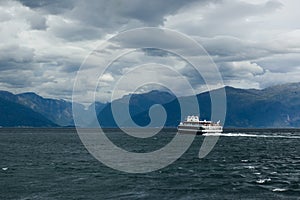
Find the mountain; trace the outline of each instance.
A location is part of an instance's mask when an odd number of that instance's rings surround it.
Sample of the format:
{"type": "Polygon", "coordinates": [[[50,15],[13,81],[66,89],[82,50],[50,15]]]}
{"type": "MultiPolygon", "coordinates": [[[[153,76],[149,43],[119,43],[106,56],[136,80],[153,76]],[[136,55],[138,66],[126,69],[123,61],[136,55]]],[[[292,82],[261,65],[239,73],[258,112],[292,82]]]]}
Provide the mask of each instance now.
{"type": "Polygon", "coordinates": [[[64,100],[60,100],[44,98],[34,93],[21,93],[23,94],[18,94],[16,95],[17,99],[17,102],[28,107],[37,112],[43,115],[50,120],[57,124],[61,126],[64,126],[73,125],[72,112],[72,103],[64,100]]]}
{"type": "MultiPolygon", "coordinates": [[[[293,83],[274,86],[262,90],[250,89],[240,89],[226,86],[227,110],[224,127],[300,127],[300,83],[293,83]]],[[[126,95],[109,103],[104,103],[96,102],[86,109],[82,104],[75,104],[76,110],[79,115],[82,119],[79,124],[83,127],[95,127],[98,122],[92,119],[90,114],[92,109],[96,109],[97,116],[98,120],[102,127],[117,127],[114,117],[118,117],[121,126],[128,127],[132,126],[131,119],[139,126],[148,126],[151,121],[151,126],[159,126],[161,114],[153,109],[151,113],[153,121],[150,120],[149,113],[149,109],[153,106],[157,104],[161,105],[165,110],[167,117],[165,127],[176,127],[182,119],[179,102],[187,105],[185,112],[191,114],[197,114],[191,105],[192,96],[188,96],[176,98],[174,95],[167,92],[154,90],[150,92],[142,94],[134,94],[126,95]],[[116,115],[113,115],[112,104],[117,108],[116,115]]],[[[30,126],[37,127],[41,126],[45,127],[56,126],[74,126],[72,110],[72,103],[64,100],[50,99],[42,97],[34,93],[13,94],[5,91],[0,91],[0,126],[30,126]]],[[[201,113],[201,118],[209,120],[211,112],[211,104],[209,91],[196,95],[201,113]]]]}
{"type": "MultiPolygon", "coordinates": [[[[263,90],[244,90],[228,87],[226,87],[227,105],[227,112],[225,126],[234,127],[287,127],[290,125],[286,123],[287,112],[285,107],[282,102],[273,97],[268,97],[267,92],[263,90]]],[[[277,92],[272,95],[276,96],[277,92]]]]}
{"type": "MultiPolygon", "coordinates": [[[[42,120],[46,119],[51,123],[43,125],[41,123],[40,126],[74,126],[73,116],[72,109],[72,103],[64,100],[45,98],[31,92],[18,94],[14,94],[6,91],[0,91],[0,98],[3,102],[3,107],[0,108],[1,116],[3,116],[1,119],[7,119],[4,121],[12,126],[30,126],[30,123],[25,123],[23,124],[17,123],[14,125],[14,119],[13,115],[18,113],[10,113],[7,111],[4,112],[4,109],[9,106],[15,105],[16,108],[26,108],[26,113],[24,113],[24,118],[26,115],[29,122],[31,117],[32,118],[31,114],[27,116],[29,110],[32,113],[38,113],[42,120]],[[4,116],[11,116],[9,119],[4,116]],[[6,101],[7,106],[4,106],[6,101]]],[[[104,108],[106,104],[98,102],[96,102],[87,109],[96,108],[98,114],[103,108],[104,108]]],[[[88,113],[83,105],[75,103],[76,108],[82,115],[86,115],[88,113]]],[[[6,126],[4,123],[0,126],[6,126]]],[[[32,126],[35,126],[35,123],[32,123],[32,126]]],[[[86,126],[88,124],[83,122],[86,126]]],[[[17,118],[19,116],[14,116],[17,118]]]]}
{"type": "MultiPolygon", "coordinates": [[[[2,98],[15,103],[20,104],[29,108],[38,113],[39,113],[51,121],[52,121],[60,126],[64,126],[73,125],[72,112],[72,103],[64,100],[60,100],[44,98],[36,94],[31,92],[18,94],[16,95],[13,94],[5,91],[1,91],[0,94],[0,98],[2,98]]],[[[82,105],[82,109],[84,109],[83,107],[82,105]]]]}
{"type": "MultiPolygon", "coordinates": [[[[239,89],[231,87],[225,87],[227,102],[227,109],[225,127],[300,127],[300,83],[293,83],[291,84],[285,84],[267,88],[262,90],[250,89],[239,89]]],[[[168,115],[165,127],[176,127],[181,120],[180,111],[180,107],[178,101],[188,105],[192,98],[191,96],[183,97],[177,99],[173,96],[167,100],[163,100],[164,95],[157,91],[153,93],[131,96],[132,99],[129,104],[121,100],[117,100],[116,107],[124,110],[125,106],[129,106],[132,119],[136,124],[144,126],[150,123],[149,113],[149,109],[152,105],[161,103],[168,115]],[[148,97],[159,100],[157,101],[148,102],[148,97]]],[[[209,120],[211,112],[211,104],[209,92],[205,92],[197,95],[197,98],[201,112],[201,118],[209,120]]],[[[116,124],[113,118],[112,112],[109,104],[99,113],[98,118],[102,127],[116,127],[116,124]]],[[[130,119],[124,119],[123,127],[127,125],[130,119]]],[[[193,109],[191,108],[186,112],[193,114],[195,114],[193,109]]],[[[122,111],[118,114],[123,115],[122,111]]]]}
{"type": "Polygon", "coordinates": [[[103,127],[117,127],[116,123],[113,116],[111,106],[112,104],[117,109],[119,114],[118,117],[123,120],[121,126],[131,126],[130,121],[126,116],[126,108],[128,108],[131,116],[135,116],[133,120],[140,126],[144,126],[148,124],[150,120],[148,114],[145,114],[141,117],[137,117],[142,113],[149,110],[150,107],[156,104],[165,104],[172,101],[176,99],[176,97],[168,92],[154,90],[147,93],[141,94],[133,94],[127,95],[108,104],[99,112],[98,117],[99,124],[103,127]]]}
{"type": "MultiPolygon", "coordinates": [[[[58,125],[54,123],[39,113],[38,113],[27,107],[8,100],[1,98],[0,99],[0,126],[3,127],[28,127],[26,126],[33,127],[57,127],[58,125]]],[[[11,95],[9,94],[7,93],[7,95],[11,95]]]]}

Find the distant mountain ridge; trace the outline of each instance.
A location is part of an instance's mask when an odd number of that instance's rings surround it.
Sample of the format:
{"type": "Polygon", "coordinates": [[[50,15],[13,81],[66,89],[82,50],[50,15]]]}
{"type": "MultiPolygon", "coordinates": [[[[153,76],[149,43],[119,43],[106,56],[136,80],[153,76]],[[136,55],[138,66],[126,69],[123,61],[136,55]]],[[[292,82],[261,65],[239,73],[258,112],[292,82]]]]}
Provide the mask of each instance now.
{"type": "Polygon", "coordinates": [[[42,115],[25,106],[0,98],[0,111],[1,109],[0,118],[0,126],[5,127],[58,127],[58,125],[53,122],[42,115]]]}
{"type": "Polygon", "coordinates": [[[59,126],[65,126],[73,124],[72,113],[72,104],[73,103],[62,100],[60,100],[44,98],[36,94],[31,92],[18,94],[15,95],[11,93],[4,91],[0,91],[0,98],[4,99],[11,102],[22,105],[42,115],[46,118],[59,126]]]}
{"type": "MultiPolygon", "coordinates": [[[[143,126],[147,125],[150,119],[148,115],[149,114],[144,114],[141,118],[139,115],[146,112],[147,113],[151,106],[158,104],[165,104],[172,101],[177,97],[167,92],[154,90],[147,93],[139,94],[135,94],[125,95],[123,98],[113,101],[114,106],[119,110],[123,110],[124,108],[129,107],[129,111],[134,120],[138,125],[143,126]]],[[[114,119],[111,107],[112,103],[109,103],[99,112],[98,117],[99,124],[103,127],[118,127],[114,119]]],[[[121,125],[122,126],[127,126],[130,119],[125,119],[121,125]]],[[[119,113],[122,114],[124,113],[119,113]]]]}
{"type": "MultiPolygon", "coordinates": [[[[227,110],[224,127],[262,128],[267,127],[273,128],[286,127],[300,127],[300,83],[293,83],[289,84],[278,85],[261,90],[253,89],[240,89],[227,86],[225,87],[227,102],[227,110]]],[[[173,97],[173,100],[162,103],[168,115],[165,127],[176,127],[181,120],[179,103],[177,98],[173,97]]],[[[201,118],[209,120],[211,113],[211,104],[209,92],[205,92],[197,95],[197,98],[201,112],[201,118]]],[[[147,104],[147,106],[137,112],[131,112],[131,116],[134,122],[143,126],[149,124],[150,120],[148,113],[150,106],[160,102],[152,102],[151,105],[147,104]]],[[[99,113],[98,118],[102,127],[116,127],[116,124],[112,115],[111,109],[109,104],[99,113]]],[[[185,97],[179,97],[180,101],[188,103],[192,97],[187,96],[185,97]]],[[[137,107],[132,102],[128,107],[137,107]]],[[[192,109],[190,114],[194,114],[192,109]]],[[[134,96],[131,97],[138,99],[134,96]]],[[[144,100],[139,103],[140,105],[144,100]]]]}
{"type": "MultiPolygon", "coordinates": [[[[6,100],[7,102],[14,103],[14,105],[23,106],[32,111],[42,116],[49,121],[50,121],[52,125],[46,124],[42,124],[39,126],[44,127],[54,126],[56,127],[60,126],[64,127],[69,126],[74,126],[73,116],[72,109],[72,103],[64,100],[52,99],[48,98],[44,98],[32,92],[22,93],[18,94],[14,94],[6,91],[0,91],[0,99],[6,100]]],[[[97,109],[100,110],[106,105],[99,102],[95,103],[97,109]]],[[[76,104],[77,108],[83,113],[85,112],[85,107],[80,104],[76,104]]],[[[29,120],[34,117],[30,115],[25,115],[27,120],[29,120]]],[[[10,122],[11,126],[17,126],[19,125],[14,125],[13,118],[11,118],[12,122],[10,122]]],[[[4,112],[1,112],[0,117],[5,118],[4,112]]],[[[0,121],[0,126],[6,127],[6,125],[0,121]]],[[[0,108],[0,112],[4,108],[5,106],[0,108]]],[[[23,126],[30,126],[30,122],[29,124],[23,126]]],[[[35,122],[32,122],[32,123],[34,127],[35,122]]]]}
{"type": "MultiPolygon", "coordinates": [[[[227,102],[227,109],[225,127],[242,127],[246,128],[251,127],[269,127],[273,128],[282,127],[300,127],[300,83],[291,83],[270,87],[262,90],[252,89],[240,89],[227,86],[225,87],[227,102]]],[[[34,93],[29,93],[15,94],[5,91],[0,91],[0,126],[5,127],[20,127],[24,126],[35,127],[45,127],[74,126],[72,111],[72,103],[64,100],[44,98],[34,93]]],[[[128,107],[132,119],[140,126],[145,126],[150,123],[149,110],[153,105],[158,104],[163,106],[167,114],[166,127],[176,127],[180,121],[180,109],[178,101],[183,102],[189,102],[190,96],[176,98],[174,95],[167,92],[154,90],[143,94],[130,94],[114,101],[113,104],[121,109],[128,107]]],[[[102,127],[117,127],[116,123],[112,114],[111,103],[105,103],[97,102],[90,106],[88,110],[95,107],[98,115],[98,120],[102,127]]],[[[206,119],[210,118],[211,101],[210,100],[209,92],[205,92],[197,95],[198,100],[201,112],[201,118],[206,119]]],[[[77,104],[78,110],[84,115],[89,115],[83,105],[77,104]]],[[[87,122],[83,125],[89,127],[95,127],[95,121],[93,122],[87,122]]],[[[121,125],[126,126],[130,120],[125,118],[121,125]]],[[[122,110],[119,114],[123,116],[122,110]]]]}

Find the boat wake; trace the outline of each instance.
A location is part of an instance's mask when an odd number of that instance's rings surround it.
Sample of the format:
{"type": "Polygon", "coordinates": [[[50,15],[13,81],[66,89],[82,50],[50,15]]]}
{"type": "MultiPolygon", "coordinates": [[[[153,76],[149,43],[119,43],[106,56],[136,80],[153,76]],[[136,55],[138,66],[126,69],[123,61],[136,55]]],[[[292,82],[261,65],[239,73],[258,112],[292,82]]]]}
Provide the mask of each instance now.
{"type": "Polygon", "coordinates": [[[278,138],[295,139],[300,139],[300,136],[284,135],[272,135],[256,134],[239,133],[205,133],[207,134],[203,134],[203,136],[214,136],[231,137],[248,137],[265,138],[278,138]]]}

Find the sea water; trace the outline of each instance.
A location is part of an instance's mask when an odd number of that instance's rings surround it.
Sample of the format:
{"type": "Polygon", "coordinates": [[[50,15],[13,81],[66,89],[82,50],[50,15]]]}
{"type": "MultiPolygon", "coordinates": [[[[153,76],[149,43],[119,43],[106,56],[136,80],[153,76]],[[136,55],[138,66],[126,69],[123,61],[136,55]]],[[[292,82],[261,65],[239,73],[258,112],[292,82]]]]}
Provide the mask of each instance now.
{"type": "MultiPolygon", "coordinates": [[[[188,151],[179,159],[167,167],[150,173],[140,174],[129,174],[109,168],[91,156],[85,148],[74,129],[2,129],[0,131],[0,199],[298,199],[300,195],[300,130],[245,130],[228,130],[220,135],[218,142],[208,156],[202,159],[198,158],[199,149],[205,136],[197,136],[188,151]]],[[[135,152],[149,152],[162,147],[172,140],[176,132],[171,130],[165,130],[151,138],[143,139],[138,139],[128,136],[117,130],[106,130],[107,136],[120,147],[135,152]]]]}

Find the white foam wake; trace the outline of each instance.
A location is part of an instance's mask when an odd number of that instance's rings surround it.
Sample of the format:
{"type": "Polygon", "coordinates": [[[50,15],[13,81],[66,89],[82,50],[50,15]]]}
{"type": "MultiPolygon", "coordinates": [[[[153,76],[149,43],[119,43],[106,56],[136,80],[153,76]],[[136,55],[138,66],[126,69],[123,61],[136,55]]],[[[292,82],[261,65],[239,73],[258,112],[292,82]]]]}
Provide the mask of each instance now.
{"type": "Polygon", "coordinates": [[[233,137],[249,137],[266,138],[279,138],[296,139],[300,139],[300,136],[281,135],[272,135],[256,134],[239,133],[207,133],[202,135],[207,136],[216,136],[233,137]]]}
{"type": "Polygon", "coordinates": [[[265,179],[260,179],[255,182],[261,184],[262,184],[266,182],[270,182],[272,180],[269,178],[265,179]]]}
{"type": "Polygon", "coordinates": [[[283,192],[288,190],[289,189],[281,188],[276,188],[271,191],[276,192],[283,192]]]}

